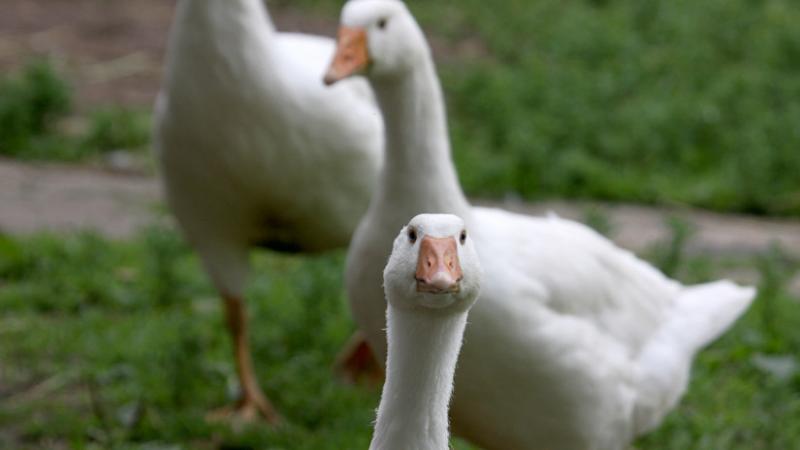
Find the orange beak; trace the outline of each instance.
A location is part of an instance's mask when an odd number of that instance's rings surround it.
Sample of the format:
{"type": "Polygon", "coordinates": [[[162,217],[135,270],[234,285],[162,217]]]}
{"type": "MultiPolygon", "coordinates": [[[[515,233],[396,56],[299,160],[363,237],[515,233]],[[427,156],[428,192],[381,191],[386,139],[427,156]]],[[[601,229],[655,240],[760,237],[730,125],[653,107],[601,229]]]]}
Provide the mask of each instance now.
{"type": "Polygon", "coordinates": [[[360,72],[366,69],[369,64],[369,58],[367,46],[367,36],[366,31],[362,28],[356,28],[341,26],[338,32],[336,53],[323,80],[326,85],[331,85],[343,79],[360,72]]]}
{"type": "Polygon", "coordinates": [[[458,292],[460,287],[459,283],[463,276],[458,257],[456,241],[453,237],[434,238],[425,235],[420,244],[417,268],[415,275],[418,292],[426,292],[439,294],[444,293],[453,293],[458,292]]]}

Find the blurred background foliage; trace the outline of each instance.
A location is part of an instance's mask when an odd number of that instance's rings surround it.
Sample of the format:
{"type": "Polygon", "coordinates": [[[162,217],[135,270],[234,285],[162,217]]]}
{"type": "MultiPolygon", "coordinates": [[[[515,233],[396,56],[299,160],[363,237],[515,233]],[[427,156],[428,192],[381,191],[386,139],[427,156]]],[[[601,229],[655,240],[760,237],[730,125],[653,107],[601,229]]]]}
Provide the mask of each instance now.
{"type": "Polygon", "coordinates": [[[146,150],[150,139],[150,119],[148,113],[120,106],[98,108],[85,115],[74,115],[72,91],[69,85],[52,64],[45,60],[38,60],[29,63],[16,73],[6,74],[0,81],[0,155],[29,160],[51,160],[76,161],[121,149],[141,151],[146,150]]]}
{"type": "MultiPolygon", "coordinates": [[[[448,103],[455,159],[465,188],[472,195],[493,197],[515,195],[530,199],[558,197],[691,205],[719,210],[778,215],[800,215],[800,26],[800,9],[790,0],[721,0],[660,2],[655,0],[499,1],[464,0],[457,2],[408,2],[433,42],[448,103]]],[[[0,154],[32,158],[76,159],[120,148],[147,148],[149,118],[145,114],[117,108],[92,113],[75,132],[60,133],[56,123],[70,111],[70,89],[46,63],[37,62],[18,74],[7,75],[0,85],[0,154]]],[[[301,8],[318,16],[337,17],[341,0],[278,0],[273,6],[301,8]]]]}

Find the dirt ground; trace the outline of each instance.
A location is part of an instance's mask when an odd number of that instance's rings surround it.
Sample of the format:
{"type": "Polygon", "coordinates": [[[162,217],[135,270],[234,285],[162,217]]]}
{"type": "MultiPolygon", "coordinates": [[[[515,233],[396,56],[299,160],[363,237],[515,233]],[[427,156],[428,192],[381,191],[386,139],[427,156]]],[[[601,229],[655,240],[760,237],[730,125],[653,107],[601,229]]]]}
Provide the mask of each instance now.
{"type": "Polygon", "coordinates": [[[160,188],[156,179],[139,175],[121,174],[79,166],[46,164],[36,165],[21,163],[10,160],[0,160],[0,232],[22,234],[40,231],[71,231],[85,229],[94,229],[109,237],[120,238],[129,236],[142,226],[152,223],[159,214],[160,188]]]}
{"type": "Polygon", "coordinates": [[[48,58],[65,74],[75,90],[78,110],[100,104],[122,104],[146,107],[151,105],[158,89],[167,31],[172,17],[174,2],[166,0],[111,1],[101,0],[4,0],[0,17],[0,69],[4,72],[15,69],[33,59],[48,58]]]}
{"type": "MultiPolygon", "coordinates": [[[[75,89],[75,99],[78,112],[100,105],[119,104],[147,109],[152,105],[159,87],[167,38],[175,7],[176,0],[3,0],[0,9],[0,73],[11,71],[36,58],[46,58],[54,62],[75,89]]],[[[293,8],[288,0],[267,1],[271,17],[279,30],[307,32],[334,37],[337,26],[337,16],[323,17],[305,14],[293,8]]],[[[432,48],[437,59],[488,57],[488,51],[477,37],[465,37],[456,43],[431,35],[432,48]]]]}
{"type": "MultiPolygon", "coordinates": [[[[79,111],[98,105],[120,104],[145,108],[152,105],[160,83],[165,48],[176,0],[3,0],[0,15],[0,72],[13,71],[29,61],[39,58],[48,58],[66,75],[75,91],[75,97],[79,111]]],[[[282,3],[276,6],[269,2],[273,19],[280,30],[313,32],[330,36],[335,35],[337,17],[323,18],[304,15],[282,3]]]]}
{"type": "MultiPolygon", "coordinates": [[[[148,108],[153,103],[162,75],[162,66],[168,33],[174,12],[175,0],[3,0],[0,16],[0,72],[13,71],[33,59],[46,58],[52,61],[66,76],[74,89],[78,112],[97,105],[122,104],[129,106],[148,108]]],[[[333,36],[336,28],[336,18],[307,17],[287,7],[275,7],[270,10],[279,29],[295,31],[306,31],[333,36]]]]}

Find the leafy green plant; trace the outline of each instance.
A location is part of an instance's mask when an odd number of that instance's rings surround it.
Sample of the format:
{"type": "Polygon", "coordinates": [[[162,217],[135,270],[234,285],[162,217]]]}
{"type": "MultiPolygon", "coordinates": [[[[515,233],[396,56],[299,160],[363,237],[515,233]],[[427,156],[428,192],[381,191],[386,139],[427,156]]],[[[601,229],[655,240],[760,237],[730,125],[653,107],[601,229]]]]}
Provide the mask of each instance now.
{"type": "Polygon", "coordinates": [[[83,139],[82,145],[97,152],[104,152],[121,149],[135,149],[146,147],[149,141],[150,133],[150,117],[146,114],[126,109],[116,107],[97,110],[91,115],[89,129],[83,139]]]}
{"type": "Polygon", "coordinates": [[[774,340],[781,340],[783,334],[792,332],[791,330],[781,329],[780,319],[776,315],[781,313],[775,302],[787,297],[786,286],[793,276],[800,268],[778,245],[774,244],[770,248],[756,259],[755,264],[761,274],[761,282],[759,286],[759,297],[755,308],[758,312],[765,332],[774,340]]]}
{"type": "Polygon", "coordinates": [[[163,225],[151,225],[142,231],[142,239],[146,253],[145,263],[143,267],[144,285],[147,299],[160,306],[167,306],[174,303],[186,302],[188,296],[186,289],[182,289],[181,274],[179,270],[180,259],[187,254],[188,249],[182,239],[171,229],[163,225]]]}
{"type": "MultiPolygon", "coordinates": [[[[800,15],[787,1],[754,4],[746,0],[698,2],[562,2],[547,0],[535,2],[507,1],[489,6],[475,1],[461,2],[462,19],[486,45],[486,57],[440,68],[448,99],[455,156],[464,185],[469,193],[493,196],[512,190],[528,198],[579,197],[658,203],[686,203],[710,208],[760,213],[797,214],[800,210],[800,179],[793,175],[800,170],[800,137],[794,124],[800,122],[800,110],[792,99],[800,97],[800,82],[795,75],[800,36],[792,24],[800,15]]],[[[412,10],[423,12],[436,7],[413,1],[412,10]]],[[[435,33],[438,23],[431,21],[426,27],[435,33]]]]}
{"type": "Polygon", "coordinates": [[[119,149],[136,150],[148,147],[150,123],[149,114],[119,107],[101,108],[90,113],[86,119],[86,130],[68,133],[58,126],[72,111],[70,88],[51,64],[45,61],[37,61],[25,67],[19,74],[0,80],[0,155],[32,160],[59,160],[74,161],[119,149]]]}
{"type": "Polygon", "coordinates": [[[585,208],[582,222],[586,224],[602,235],[609,237],[613,235],[613,225],[606,211],[604,211],[600,206],[590,206],[585,208]]]}
{"type": "Polygon", "coordinates": [[[0,154],[12,156],[20,156],[33,149],[50,144],[41,140],[52,131],[56,121],[64,116],[70,111],[71,105],[70,91],[67,85],[56,73],[52,66],[45,62],[37,61],[28,65],[16,76],[0,80],[0,154]]]}
{"type": "Polygon", "coordinates": [[[669,231],[669,236],[666,241],[656,244],[652,251],[650,258],[655,266],[659,268],[664,274],[670,277],[676,276],[684,261],[685,248],[693,232],[691,224],[678,217],[671,217],[665,222],[669,231]]]}

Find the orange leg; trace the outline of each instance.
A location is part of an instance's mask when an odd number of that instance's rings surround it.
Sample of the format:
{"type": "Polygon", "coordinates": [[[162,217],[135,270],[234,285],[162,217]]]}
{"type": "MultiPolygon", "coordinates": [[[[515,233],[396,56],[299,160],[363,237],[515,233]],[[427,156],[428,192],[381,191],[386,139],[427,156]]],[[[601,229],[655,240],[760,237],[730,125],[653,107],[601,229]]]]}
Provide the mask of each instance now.
{"type": "Polygon", "coordinates": [[[340,378],[349,383],[364,382],[367,384],[381,385],[384,380],[384,372],[367,343],[366,339],[362,332],[356,331],[351,337],[339,354],[334,364],[334,372],[338,374],[340,378]]]}
{"type": "Polygon", "coordinates": [[[263,393],[256,379],[247,337],[247,320],[245,308],[243,302],[240,298],[232,296],[223,296],[227,323],[233,344],[237,371],[242,395],[235,405],[212,412],[209,418],[213,420],[226,419],[250,422],[255,421],[259,416],[271,425],[277,425],[282,420],[271,403],[263,393]]]}

